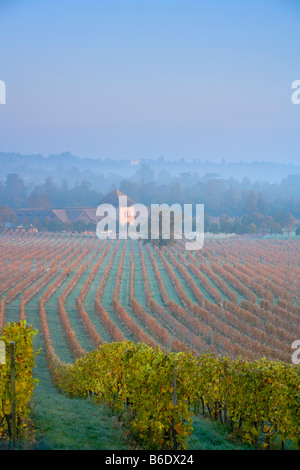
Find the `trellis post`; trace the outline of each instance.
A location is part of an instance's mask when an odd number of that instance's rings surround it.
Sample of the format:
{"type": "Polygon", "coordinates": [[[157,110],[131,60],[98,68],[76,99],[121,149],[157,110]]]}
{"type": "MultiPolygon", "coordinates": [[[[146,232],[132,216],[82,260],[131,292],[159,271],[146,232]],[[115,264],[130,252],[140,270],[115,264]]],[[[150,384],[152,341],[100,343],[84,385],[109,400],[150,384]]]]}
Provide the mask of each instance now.
{"type": "Polygon", "coordinates": [[[10,355],[11,361],[10,365],[11,369],[11,411],[12,425],[11,444],[13,449],[15,448],[16,442],[17,431],[16,426],[16,417],[15,388],[15,342],[11,340],[10,345],[10,355]]]}

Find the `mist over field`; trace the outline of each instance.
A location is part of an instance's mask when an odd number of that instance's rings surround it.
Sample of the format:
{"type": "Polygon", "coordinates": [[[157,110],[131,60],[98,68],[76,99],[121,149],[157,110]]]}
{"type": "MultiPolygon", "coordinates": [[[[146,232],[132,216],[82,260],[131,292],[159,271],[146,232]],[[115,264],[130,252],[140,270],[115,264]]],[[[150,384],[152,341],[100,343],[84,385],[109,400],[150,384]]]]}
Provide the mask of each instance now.
{"type": "Polygon", "coordinates": [[[85,158],[73,155],[69,152],[65,152],[55,155],[25,155],[13,153],[0,152],[1,171],[0,180],[4,180],[8,173],[17,173],[28,184],[39,182],[50,176],[56,184],[66,181],[71,185],[80,180],[85,179],[95,188],[110,189],[109,184],[118,183],[123,179],[127,179],[138,182],[143,178],[145,182],[154,181],[162,183],[179,180],[183,185],[187,186],[200,179],[211,177],[241,181],[248,178],[253,183],[279,183],[289,175],[300,175],[300,164],[290,164],[282,162],[254,161],[242,161],[236,162],[228,160],[214,161],[197,159],[191,160],[184,158],[173,160],[169,160],[163,157],[148,159],[141,156],[138,160],[123,158],[116,159],[106,158],[85,158]]]}

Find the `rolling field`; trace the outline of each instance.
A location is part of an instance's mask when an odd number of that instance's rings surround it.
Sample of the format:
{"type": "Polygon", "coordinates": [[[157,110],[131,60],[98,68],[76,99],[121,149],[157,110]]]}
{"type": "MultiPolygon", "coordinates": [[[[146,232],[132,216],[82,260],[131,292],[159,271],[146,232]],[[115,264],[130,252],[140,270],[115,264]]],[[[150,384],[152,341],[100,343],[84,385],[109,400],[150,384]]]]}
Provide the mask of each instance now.
{"type": "Polygon", "coordinates": [[[129,240],[100,240],[95,236],[64,233],[29,234],[4,232],[0,234],[0,294],[1,298],[0,331],[6,323],[24,320],[39,331],[35,342],[43,350],[38,360],[37,375],[42,374],[44,387],[51,386],[51,373],[47,368],[45,329],[58,361],[68,364],[105,344],[124,340],[147,344],[166,353],[184,351],[198,356],[208,351],[217,355],[254,360],[264,358],[291,364],[292,343],[300,337],[299,313],[300,269],[300,241],[292,241],[247,239],[206,240],[202,250],[194,252],[185,251],[183,242],[161,250],[151,245],[129,240]]]}

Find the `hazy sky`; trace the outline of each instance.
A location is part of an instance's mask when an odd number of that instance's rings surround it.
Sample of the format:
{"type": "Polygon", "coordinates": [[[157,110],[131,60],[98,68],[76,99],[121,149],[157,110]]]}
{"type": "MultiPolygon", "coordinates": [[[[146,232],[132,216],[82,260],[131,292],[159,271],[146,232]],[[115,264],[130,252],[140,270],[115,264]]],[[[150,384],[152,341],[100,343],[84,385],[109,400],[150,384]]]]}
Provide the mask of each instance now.
{"type": "Polygon", "coordinates": [[[77,156],[101,158],[157,158],[176,159],[180,158],[219,161],[257,160],[300,163],[300,106],[291,103],[291,83],[300,78],[299,42],[300,34],[300,0],[71,0],[0,0],[0,80],[5,80],[7,91],[7,105],[0,105],[0,151],[49,154],[70,151],[77,156]]]}

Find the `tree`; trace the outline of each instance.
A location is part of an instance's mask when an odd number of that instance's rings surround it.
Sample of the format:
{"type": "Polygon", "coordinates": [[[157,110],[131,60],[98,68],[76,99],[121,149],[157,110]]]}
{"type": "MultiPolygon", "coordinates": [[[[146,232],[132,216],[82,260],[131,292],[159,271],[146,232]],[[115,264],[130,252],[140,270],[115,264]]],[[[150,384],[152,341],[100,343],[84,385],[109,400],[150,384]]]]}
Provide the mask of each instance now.
{"type": "Polygon", "coordinates": [[[281,227],[280,223],[273,221],[273,222],[270,227],[270,232],[273,233],[281,233],[281,227]]]}
{"type": "Polygon", "coordinates": [[[226,234],[226,235],[232,231],[232,226],[228,216],[225,214],[223,214],[221,218],[219,223],[220,231],[221,232],[226,234]]]}
{"type": "Polygon", "coordinates": [[[256,212],[258,212],[257,203],[258,195],[252,190],[248,191],[244,191],[242,198],[242,211],[247,214],[251,215],[256,212]]]}
{"type": "Polygon", "coordinates": [[[122,180],[120,184],[120,191],[125,194],[129,197],[135,201],[140,201],[140,189],[138,184],[134,182],[126,180],[122,180]]]}
{"type": "Polygon", "coordinates": [[[6,203],[9,207],[15,208],[26,207],[26,189],[23,180],[16,174],[8,174],[6,178],[4,198],[6,203]]]}
{"type": "Polygon", "coordinates": [[[167,170],[161,169],[158,173],[156,178],[156,182],[159,184],[168,184],[170,183],[172,178],[170,174],[167,170]]]}
{"type": "Polygon", "coordinates": [[[273,217],[274,221],[278,223],[282,226],[284,224],[285,216],[282,210],[278,210],[280,211],[276,211],[273,217]]]}
{"type": "Polygon", "coordinates": [[[268,228],[266,223],[264,221],[260,226],[260,228],[259,229],[262,234],[266,234],[268,232],[268,228]]]}
{"type": "Polygon", "coordinates": [[[256,233],[257,229],[256,225],[254,223],[250,223],[247,227],[247,233],[253,234],[256,233]]]}
{"type": "Polygon", "coordinates": [[[218,233],[220,233],[220,231],[219,226],[217,222],[213,222],[210,224],[209,231],[214,235],[218,233]]]}
{"type": "Polygon", "coordinates": [[[154,179],[155,174],[154,170],[146,163],[144,161],[138,169],[133,178],[133,179],[139,183],[143,183],[152,182],[154,179]]]}
{"type": "Polygon", "coordinates": [[[224,210],[225,210],[230,214],[237,214],[238,212],[239,193],[238,189],[231,184],[228,190],[225,192],[223,202],[224,200],[224,210]]]}
{"type": "Polygon", "coordinates": [[[177,203],[181,204],[185,202],[184,199],[185,199],[184,196],[182,187],[180,183],[181,182],[176,181],[176,182],[170,184],[169,199],[170,197],[169,203],[174,204],[172,203],[177,203]]]}
{"type": "Polygon", "coordinates": [[[4,227],[6,223],[16,224],[17,222],[17,217],[14,213],[14,212],[10,210],[8,206],[4,205],[5,206],[0,206],[0,227],[4,227]]]}
{"type": "MultiPolygon", "coordinates": [[[[204,232],[208,232],[209,231],[210,223],[210,217],[205,211],[204,218],[204,232]]],[[[196,226],[196,217],[193,217],[193,229],[195,232],[196,226]]]]}
{"type": "Polygon", "coordinates": [[[264,223],[266,224],[268,232],[269,231],[270,233],[271,229],[271,228],[274,223],[274,221],[272,217],[271,216],[267,216],[266,218],[265,216],[264,223]]]}
{"type": "Polygon", "coordinates": [[[36,192],[34,192],[34,193],[30,195],[28,199],[28,203],[29,207],[33,208],[48,209],[52,208],[54,206],[53,205],[50,198],[47,194],[40,194],[36,192]]]}
{"type": "Polygon", "coordinates": [[[296,219],[295,218],[291,213],[288,213],[285,218],[284,221],[284,225],[288,232],[288,236],[290,233],[290,231],[294,230],[295,226],[296,219]]]}
{"type": "Polygon", "coordinates": [[[262,193],[263,192],[259,192],[258,194],[257,203],[257,208],[259,212],[265,216],[266,216],[268,211],[269,211],[269,205],[262,193]]]}
{"type": "Polygon", "coordinates": [[[200,202],[205,204],[206,209],[208,213],[214,216],[218,215],[222,209],[223,203],[223,197],[225,184],[223,180],[215,179],[211,179],[207,181],[204,195],[204,199],[200,202]]]}
{"type": "Polygon", "coordinates": [[[232,232],[239,235],[244,233],[243,225],[240,219],[239,218],[235,218],[232,224],[232,232]]]}
{"type": "Polygon", "coordinates": [[[172,211],[170,214],[170,238],[167,239],[163,238],[162,229],[162,212],[160,212],[159,215],[159,231],[158,238],[156,239],[152,239],[151,236],[151,217],[148,218],[148,238],[143,240],[143,243],[150,243],[153,245],[159,247],[157,248],[161,248],[164,246],[170,246],[176,243],[176,239],[174,237],[174,215],[172,211]]]}

